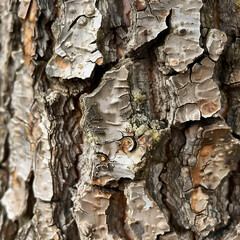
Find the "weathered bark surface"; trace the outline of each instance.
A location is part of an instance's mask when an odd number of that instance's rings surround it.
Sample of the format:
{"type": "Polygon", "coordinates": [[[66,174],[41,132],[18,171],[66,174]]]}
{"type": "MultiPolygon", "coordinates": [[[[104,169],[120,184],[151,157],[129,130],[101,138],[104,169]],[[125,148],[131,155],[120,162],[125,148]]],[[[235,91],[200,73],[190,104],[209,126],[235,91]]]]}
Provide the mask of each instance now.
{"type": "Polygon", "coordinates": [[[239,173],[240,143],[240,64],[240,2],[235,0],[224,1],[212,0],[60,0],[55,2],[51,0],[1,0],[0,5],[0,206],[0,239],[28,240],[33,239],[103,239],[182,240],[206,239],[238,240],[240,232],[240,177],[239,173]]]}

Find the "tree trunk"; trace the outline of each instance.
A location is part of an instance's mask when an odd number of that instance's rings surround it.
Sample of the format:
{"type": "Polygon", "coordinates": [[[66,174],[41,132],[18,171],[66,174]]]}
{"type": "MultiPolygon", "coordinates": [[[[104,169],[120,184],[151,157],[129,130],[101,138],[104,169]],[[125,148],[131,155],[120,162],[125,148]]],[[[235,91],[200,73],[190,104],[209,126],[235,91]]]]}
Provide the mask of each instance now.
{"type": "Polygon", "coordinates": [[[1,0],[0,5],[0,197],[0,239],[6,240],[55,239],[148,240],[193,240],[207,239],[238,240],[240,233],[240,170],[239,166],[240,150],[240,37],[240,1],[196,0],[60,0],[55,2],[51,0],[1,0]]]}

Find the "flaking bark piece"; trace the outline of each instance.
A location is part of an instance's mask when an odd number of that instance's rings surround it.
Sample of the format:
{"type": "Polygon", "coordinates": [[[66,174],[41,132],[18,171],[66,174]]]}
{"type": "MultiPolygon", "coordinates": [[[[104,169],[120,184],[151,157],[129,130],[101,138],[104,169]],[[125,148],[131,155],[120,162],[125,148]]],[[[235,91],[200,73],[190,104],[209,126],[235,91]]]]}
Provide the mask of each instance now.
{"type": "Polygon", "coordinates": [[[61,16],[61,20],[57,22],[55,28],[60,24],[61,31],[57,37],[56,42],[57,42],[54,51],[54,55],[46,67],[46,73],[51,77],[60,77],[66,79],[74,78],[75,77],[83,79],[90,78],[96,64],[102,64],[102,55],[99,51],[96,43],[98,30],[101,26],[102,16],[95,6],[96,0],[76,0],[74,1],[69,1],[62,4],[62,11],[64,11],[61,16]]]}
{"type": "Polygon", "coordinates": [[[215,65],[215,63],[207,57],[205,57],[200,63],[196,63],[192,68],[191,77],[191,81],[197,83],[204,82],[204,81],[212,78],[215,65]]]}
{"type": "Polygon", "coordinates": [[[132,239],[153,240],[157,239],[157,235],[162,235],[166,232],[170,231],[170,228],[164,215],[157,205],[146,192],[145,187],[145,180],[136,182],[132,182],[125,187],[124,193],[127,199],[127,206],[128,204],[126,215],[125,224],[132,236],[131,240],[132,239]]]}
{"type": "Polygon", "coordinates": [[[14,221],[24,214],[26,210],[27,206],[28,190],[26,187],[25,182],[18,174],[17,170],[15,170],[10,179],[11,183],[11,188],[8,189],[1,200],[1,204],[5,207],[9,220],[10,218],[13,222],[14,221]]]}
{"type": "Polygon", "coordinates": [[[200,30],[200,10],[202,6],[202,1],[200,0],[195,1],[189,0],[190,1],[185,1],[180,4],[174,5],[174,1],[171,2],[172,8],[172,12],[170,22],[172,28],[172,32],[167,37],[164,45],[159,47],[156,51],[156,55],[158,56],[161,69],[164,74],[168,74],[173,70],[177,72],[182,72],[187,70],[190,63],[191,63],[199,56],[203,53],[203,49],[199,46],[200,30]]]}
{"type": "Polygon", "coordinates": [[[80,99],[82,114],[81,125],[88,138],[87,140],[92,146],[88,145],[86,150],[87,154],[82,155],[80,159],[89,159],[94,165],[92,184],[103,186],[108,185],[115,186],[117,181],[122,178],[134,179],[137,174],[146,162],[145,155],[147,148],[152,146],[154,142],[159,141],[163,134],[160,130],[155,129],[150,131],[148,124],[144,122],[147,118],[146,115],[150,113],[149,99],[147,97],[149,90],[148,85],[144,84],[148,75],[144,73],[146,62],[142,62],[145,64],[143,68],[141,62],[134,63],[129,59],[127,60],[121,60],[118,65],[111,69],[104,75],[101,84],[91,94],[83,95],[80,99]],[[144,111],[137,116],[130,118],[141,106],[144,111]],[[148,129],[149,132],[145,134],[148,129]]]}
{"type": "Polygon", "coordinates": [[[183,123],[189,121],[193,121],[200,120],[201,116],[199,109],[196,104],[186,104],[177,109],[175,113],[175,121],[178,122],[183,123]]]}
{"type": "Polygon", "coordinates": [[[54,222],[54,214],[55,206],[57,206],[53,203],[38,201],[37,201],[34,207],[33,225],[35,226],[36,236],[35,240],[36,239],[49,239],[60,240],[64,239],[59,236],[61,236],[60,231],[57,227],[54,222]]]}
{"type": "Polygon", "coordinates": [[[129,74],[128,65],[132,63],[129,59],[128,61],[122,62],[120,66],[109,71],[105,74],[102,81],[97,89],[92,93],[84,96],[80,98],[83,114],[81,124],[84,128],[88,130],[91,135],[92,136],[96,137],[98,142],[103,143],[122,139],[123,133],[126,133],[129,124],[127,120],[132,112],[130,102],[130,88],[128,82],[129,74]]]}
{"type": "Polygon", "coordinates": [[[208,195],[203,193],[201,187],[198,187],[197,189],[193,191],[190,198],[190,202],[192,210],[196,213],[199,213],[206,209],[206,207],[208,203],[209,196],[208,195]]]}
{"type": "Polygon", "coordinates": [[[31,2],[31,0],[22,0],[20,4],[19,10],[18,13],[18,17],[23,18],[21,19],[25,19],[31,2]]]}
{"type": "MultiPolygon", "coordinates": [[[[211,121],[205,120],[208,124],[198,123],[192,124],[185,132],[186,141],[179,155],[167,163],[167,173],[161,173],[160,177],[166,184],[166,188],[161,191],[167,195],[166,202],[170,205],[171,211],[176,213],[175,220],[182,226],[188,226],[191,230],[204,237],[216,228],[220,226],[225,226],[228,224],[229,214],[226,209],[230,208],[227,199],[227,194],[229,194],[228,175],[231,170],[236,171],[239,158],[239,146],[240,142],[232,136],[230,128],[222,121],[216,119],[211,121]],[[219,195],[223,196],[220,203],[219,195]]],[[[177,141],[179,136],[175,135],[177,141]]]]}
{"type": "MultiPolygon", "coordinates": [[[[107,164],[103,164],[101,163],[96,165],[94,173],[94,177],[97,178],[112,177],[116,180],[115,181],[120,179],[121,178],[125,178],[134,179],[136,173],[139,169],[138,165],[142,162],[144,161],[143,158],[146,152],[146,147],[144,144],[140,144],[137,148],[137,149],[131,152],[127,151],[127,152],[122,151],[121,148],[118,149],[107,164]]],[[[111,144],[109,147],[111,148],[111,144]]]]}
{"type": "Polygon", "coordinates": [[[227,42],[227,37],[225,33],[220,30],[216,29],[210,29],[210,31],[208,33],[206,42],[206,46],[210,55],[210,58],[216,61],[220,58],[219,57],[223,51],[225,43],[227,42]]]}
{"type": "Polygon", "coordinates": [[[213,124],[204,129],[202,133],[202,137],[203,137],[200,149],[197,156],[197,162],[196,166],[191,169],[191,176],[194,187],[195,186],[201,185],[208,189],[216,189],[219,185],[224,177],[226,177],[230,170],[235,168],[238,159],[239,149],[239,142],[231,136],[231,132],[229,127],[223,124],[213,124]]]}
{"type": "Polygon", "coordinates": [[[9,165],[12,170],[9,185],[9,189],[5,193],[2,200],[2,204],[5,206],[9,219],[14,220],[23,215],[27,207],[28,190],[26,186],[30,173],[32,169],[33,153],[31,152],[30,145],[27,141],[27,137],[25,129],[28,128],[17,119],[13,118],[10,122],[9,126],[11,130],[10,133],[9,141],[11,144],[11,150],[9,158],[9,165]]]}
{"type": "Polygon", "coordinates": [[[81,195],[74,198],[74,209],[73,213],[78,227],[81,238],[83,240],[93,239],[100,240],[104,239],[109,240],[113,240],[112,236],[108,234],[108,230],[107,219],[106,211],[109,205],[109,200],[112,194],[108,193],[105,193],[100,190],[96,188],[93,188],[89,186],[85,186],[84,191],[79,194],[81,195]]]}
{"type": "Polygon", "coordinates": [[[51,201],[53,194],[53,182],[51,173],[50,168],[51,156],[49,138],[48,128],[50,123],[46,118],[44,119],[43,117],[43,123],[42,121],[39,125],[40,131],[42,132],[40,148],[38,150],[39,152],[36,157],[34,166],[35,178],[34,176],[33,186],[34,194],[36,198],[39,198],[44,201],[51,201]]]}
{"type": "Polygon", "coordinates": [[[170,7],[166,4],[162,2],[150,2],[146,4],[145,0],[140,0],[142,1],[137,0],[132,3],[131,19],[130,27],[128,29],[128,35],[127,35],[130,40],[128,43],[128,51],[135,50],[142,46],[146,43],[151,41],[157,37],[159,33],[167,29],[166,19],[170,12],[170,7]]]}
{"type": "Polygon", "coordinates": [[[193,67],[191,72],[181,73],[177,75],[169,77],[167,80],[168,91],[172,99],[173,104],[172,104],[171,108],[176,108],[175,115],[175,122],[179,122],[181,123],[189,121],[200,120],[201,116],[207,118],[212,116],[219,111],[221,107],[221,103],[220,92],[217,84],[213,81],[212,77],[214,69],[215,64],[208,58],[204,58],[200,63],[196,63],[193,67]]]}
{"type": "MultiPolygon", "coordinates": [[[[16,77],[13,88],[12,104],[12,108],[14,112],[14,116],[9,122],[8,126],[9,138],[8,137],[9,145],[9,156],[8,160],[9,162],[10,174],[9,189],[6,191],[2,200],[2,204],[5,206],[9,219],[15,220],[22,216],[27,208],[27,202],[28,194],[27,183],[31,170],[32,170],[33,154],[31,147],[31,143],[29,141],[31,137],[29,133],[30,129],[29,119],[31,114],[30,115],[30,110],[33,99],[33,93],[31,73],[27,68],[24,67],[17,72],[16,77]]],[[[15,52],[12,56],[23,56],[21,52],[15,52]]],[[[20,59],[15,59],[17,63],[14,63],[20,67],[22,62],[17,61],[20,59]]]]}

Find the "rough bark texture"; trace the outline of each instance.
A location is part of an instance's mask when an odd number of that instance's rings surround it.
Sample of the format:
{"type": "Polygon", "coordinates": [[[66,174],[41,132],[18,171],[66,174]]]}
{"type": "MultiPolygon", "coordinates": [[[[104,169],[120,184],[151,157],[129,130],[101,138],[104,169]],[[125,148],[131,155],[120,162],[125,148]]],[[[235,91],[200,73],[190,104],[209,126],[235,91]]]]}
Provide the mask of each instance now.
{"type": "Polygon", "coordinates": [[[0,197],[0,239],[7,240],[53,239],[134,240],[202,240],[240,240],[240,170],[239,166],[240,152],[240,1],[196,0],[59,0],[1,0],[0,5],[0,197]]]}

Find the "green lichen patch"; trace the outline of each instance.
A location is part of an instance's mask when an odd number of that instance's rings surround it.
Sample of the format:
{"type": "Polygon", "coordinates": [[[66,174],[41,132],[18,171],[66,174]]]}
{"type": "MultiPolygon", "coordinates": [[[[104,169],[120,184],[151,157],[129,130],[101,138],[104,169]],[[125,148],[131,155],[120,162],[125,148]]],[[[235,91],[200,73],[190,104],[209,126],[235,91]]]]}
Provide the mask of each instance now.
{"type": "Polygon", "coordinates": [[[87,137],[88,135],[88,142],[90,143],[94,142],[95,143],[99,142],[99,138],[94,136],[90,133],[88,133],[87,137]]]}
{"type": "Polygon", "coordinates": [[[133,95],[134,101],[138,104],[142,104],[145,100],[146,102],[147,97],[146,94],[138,93],[133,93],[133,95]]]}
{"type": "Polygon", "coordinates": [[[240,0],[238,0],[235,4],[237,8],[240,8],[240,0]]]}

